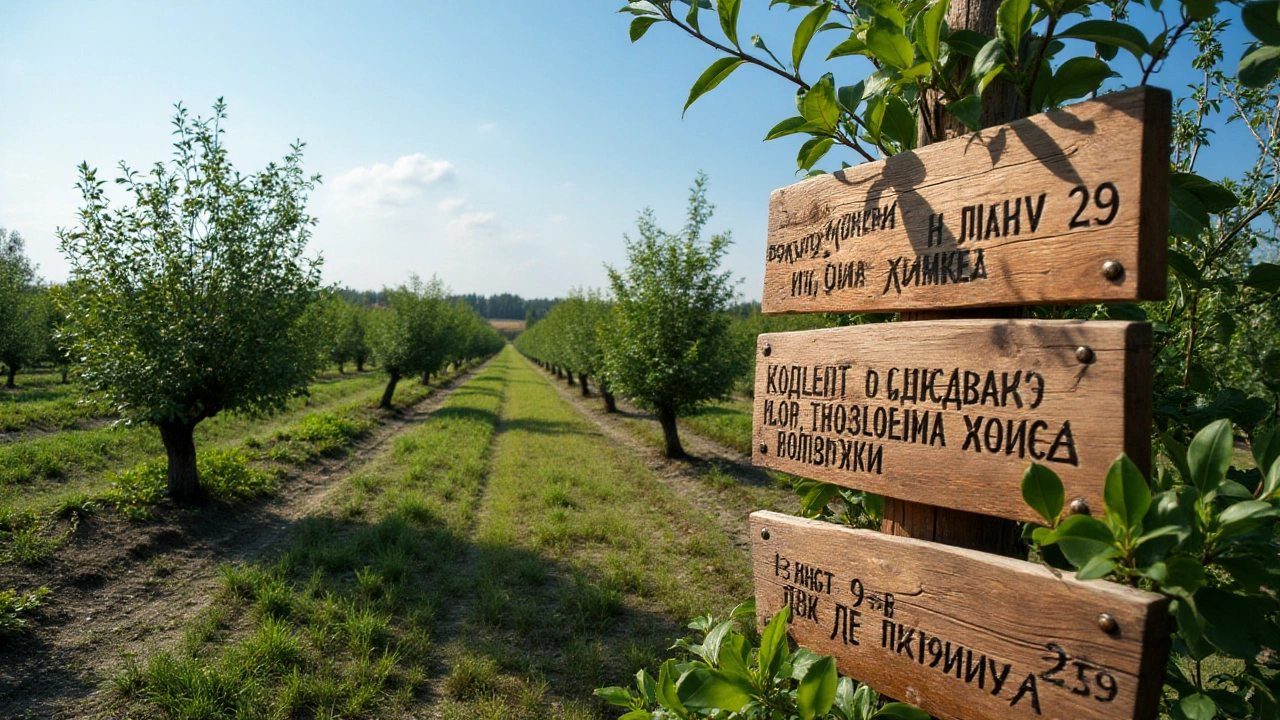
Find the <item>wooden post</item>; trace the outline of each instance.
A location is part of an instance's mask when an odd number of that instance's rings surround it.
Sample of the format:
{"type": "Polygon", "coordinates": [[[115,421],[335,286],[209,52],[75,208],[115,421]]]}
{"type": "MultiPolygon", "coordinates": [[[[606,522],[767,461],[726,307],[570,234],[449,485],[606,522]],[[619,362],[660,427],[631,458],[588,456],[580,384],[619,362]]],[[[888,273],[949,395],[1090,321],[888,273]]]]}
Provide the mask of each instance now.
{"type": "MultiPolygon", "coordinates": [[[[1017,522],[885,497],[882,532],[893,535],[930,541],[1007,556],[1020,555],[1021,544],[1017,522]]],[[[995,38],[1000,0],[952,0],[948,9],[947,22],[951,30],[966,29],[976,31],[995,38]]],[[[984,95],[979,117],[984,128],[1024,117],[1023,106],[1013,84],[1005,80],[997,80],[984,95]]],[[[920,146],[968,133],[968,129],[933,100],[926,100],[921,109],[922,114],[928,113],[931,119],[922,118],[918,133],[920,146]],[[934,128],[935,137],[930,137],[929,128],[934,128]]],[[[959,318],[1016,318],[1024,315],[1021,307],[966,311],[921,311],[900,313],[901,321],[959,318]]],[[[968,73],[970,60],[959,64],[958,72],[968,73]]]]}

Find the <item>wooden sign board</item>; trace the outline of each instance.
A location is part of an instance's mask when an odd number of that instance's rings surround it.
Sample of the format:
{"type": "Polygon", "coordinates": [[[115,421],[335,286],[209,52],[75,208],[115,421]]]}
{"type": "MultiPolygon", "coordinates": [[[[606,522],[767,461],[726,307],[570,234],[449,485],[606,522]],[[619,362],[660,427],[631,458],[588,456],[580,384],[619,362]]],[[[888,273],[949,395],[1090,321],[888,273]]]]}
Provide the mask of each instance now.
{"type": "Polygon", "coordinates": [[[909,501],[1020,520],[1038,519],[1021,498],[1020,483],[1032,460],[1052,468],[1063,480],[1069,501],[1080,496],[1100,512],[1105,471],[1123,451],[1145,472],[1150,459],[1151,371],[1151,329],[1147,323],[1020,320],[945,320],[867,325],[759,335],[754,395],[753,464],[909,501]]]}
{"type": "Polygon", "coordinates": [[[1169,183],[1170,93],[1156,88],[1139,87],[834,173],[810,178],[771,194],[763,301],[764,313],[824,312],[871,312],[1032,304],[1158,300],[1165,298],[1169,183]]]}
{"type": "Polygon", "coordinates": [[[1080,720],[1155,719],[1168,649],[1167,598],[1103,581],[1077,581],[1073,575],[1024,561],[769,512],[752,513],[753,561],[757,612],[762,623],[786,605],[793,607],[789,634],[800,646],[835,657],[840,671],[893,698],[915,704],[938,718],[1080,720]]]}

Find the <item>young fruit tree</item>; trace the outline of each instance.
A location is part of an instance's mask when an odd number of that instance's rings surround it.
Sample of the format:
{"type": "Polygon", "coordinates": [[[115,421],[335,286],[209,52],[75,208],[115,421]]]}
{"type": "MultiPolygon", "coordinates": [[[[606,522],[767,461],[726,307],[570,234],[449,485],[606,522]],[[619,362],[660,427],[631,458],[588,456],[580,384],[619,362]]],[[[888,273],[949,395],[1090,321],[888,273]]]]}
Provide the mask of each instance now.
{"type": "Polygon", "coordinates": [[[87,389],[108,397],[124,419],[156,425],[168,455],[168,492],[175,501],[188,502],[201,497],[193,432],[198,423],[223,411],[258,413],[281,409],[288,398],[303,393],[319,366],[321,341],[312,310],[319,297],[321,259],[305,254],[314,220],[306,211],[307,194],[320,178],[303,174],[301,142],[295,143],[280,164],[273,163],[247,176],[234,169],[222,140],[225,105],[219,98],[211,118],[191,118],[179,104],[174,119],[174,158],[141,175],[121,163],[122,175],[116,181],[129,201],[115,206],[95,170],[81,163],[78,187],[84,197],[77,228],[58,230],[61,248],[73,268],[64,298],[64,336],[71,356],[78,360],[87,389]]]}
{"type": "Polygon", "coordinates": [[[638,238],[625,238],[629,264],[624,270],[607,268],[615,301],[613,323],[603,325],[604,377],[609,386],[641,407],[656,413],[663,429],[666,455],[672,459],[685,456],[677,431],[676,419],[710,400],[726,396],[742,370],[740,356],[732,351],[726,307],[735,297],[735,286],[730,273],[718,267],[731,242],[727,232],[703,239],[702,232],[714,209],[706,197],[707,178],[699,173],[691,190],[686,224],[677,234],[660,229],[651,210],[642,211],[637,223],[638,238]]]}
{"type": "Polygon", "coordinates": [[[385,409],[390,408],[396,386],[402,378],[438,372],[445,363],[447,350],[445,346],[449,306],[446,289],[436,277],[425,283],[413,275],[408,284],[386,291],[388,308],[374,314],[370,330],[371,347],[379,363],[388,376],[388,382],[378,407],[385,409]]]}
{"type": "Polygon", "coordinates": [[[44,291],[37,284],[34,268],[24,253],[24,242],[19,232],[0,229],[0,363],[6,368],[6,388],[15,388],[15,375],[20,368],[28,366],[37,361],[44,350],[46,322],[44,291]]]}

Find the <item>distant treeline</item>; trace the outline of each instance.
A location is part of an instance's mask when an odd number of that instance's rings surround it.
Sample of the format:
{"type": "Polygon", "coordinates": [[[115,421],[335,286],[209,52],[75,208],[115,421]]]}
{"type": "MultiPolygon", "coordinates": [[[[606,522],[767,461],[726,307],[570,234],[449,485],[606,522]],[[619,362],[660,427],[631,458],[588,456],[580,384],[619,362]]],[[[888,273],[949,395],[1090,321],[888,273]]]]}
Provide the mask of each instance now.
{"type": "MultiPolygon", "coordinates": [[[[540,298],[526,299],[512,293],[503,293],[486,296],[472,293],[450,296],[451,301],[459,300],[466,303],[485,319],[525,320],[531,324],[542,318],[560,300],[540,298]]],[[[338,291],[341,297],[351,304],[364,306],[385,305],[387,301],[386,290],[357,290],[349,288],[343,288],[338,291]]]]}

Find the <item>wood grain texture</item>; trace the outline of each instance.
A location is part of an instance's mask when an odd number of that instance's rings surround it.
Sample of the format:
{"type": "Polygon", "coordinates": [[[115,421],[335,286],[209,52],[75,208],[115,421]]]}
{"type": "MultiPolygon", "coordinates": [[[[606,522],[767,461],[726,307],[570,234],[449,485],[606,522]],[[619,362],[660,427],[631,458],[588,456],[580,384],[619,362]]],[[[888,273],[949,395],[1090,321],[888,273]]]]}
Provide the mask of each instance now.
{"type": "Polygon", "coordinates": [[[771,198],[763,300],[765,313],[840,311],[870,312],[1040,304],[1164,299],[1166,291],[1166,269],[1170,95],[1167,91],[1143,86],[1017,121],[775,190],[771,198]],[[1125,271],[1113,280],[1101,272],[1107,261],[1119,262],[1125,271]],[[1113,215],[1111,199],[1119,198],[1113,215]]]}
{"type": "Polygon", "coordinates": [[[891,697],[913,703],[939,718],[1081,720],[1155,717],[1169,645],[1167,598],[1103,581],[1077,581],[1073,575],[1019,560],[762,511],[751,515],[757,613],[762,624],[786,604],[794,610],[788,633],[798,645],[836,657],[839,671],[891,697]],[[1116,619],[1115,632],[1102,630],[1098,617],[1105,612],[1116,619]]]}
{"type": "Polygon", "coordinates": [[[1068,500],[1081,496],[1099,511],[1106,468],[1124,451],[1145,473],[1150,457],[1150,326],[1144,323],[1012,320],[950,320],[876,324],[758,336],[753,426],[754,464],[908,501],[1019,520],[1037,519],[1019,494],[1022,475],[1033,459],[1053,469],[1063,480],[1068,500]],[[1079,347],[1087,347],[1093,358],[1082,363],[1076,354],[1079,347]]]}

